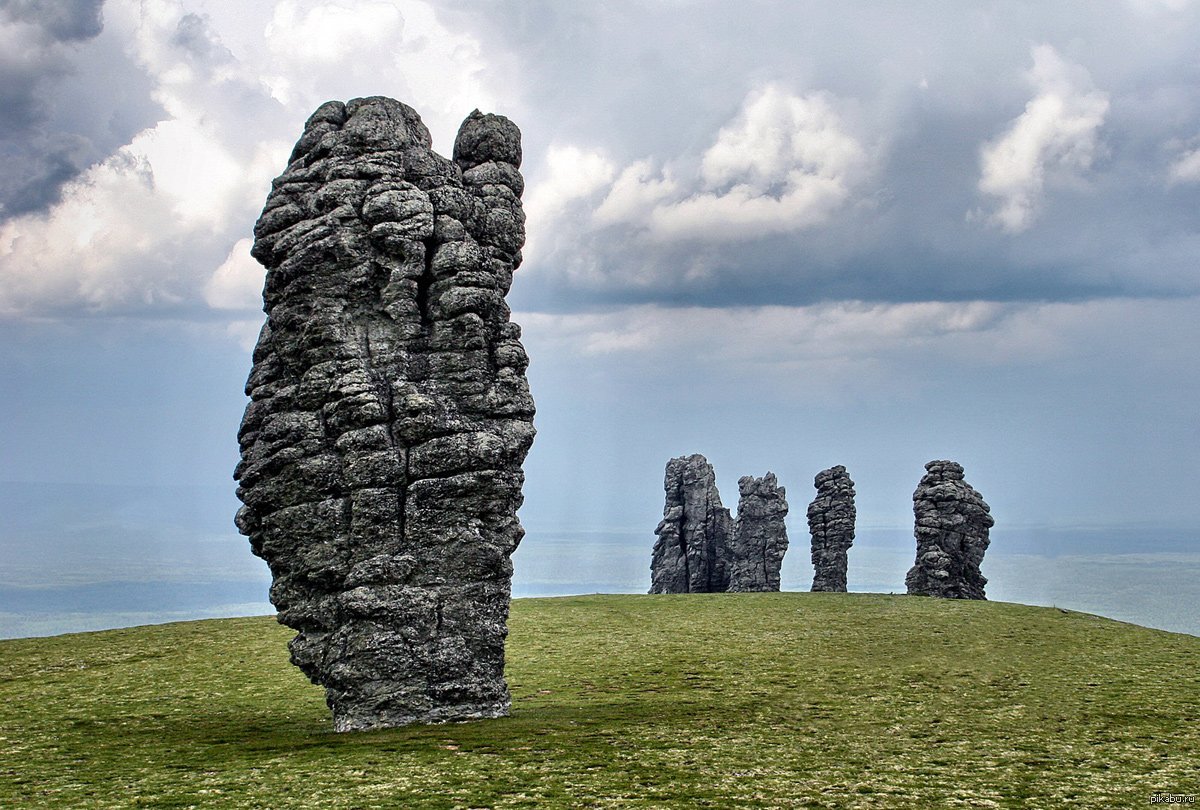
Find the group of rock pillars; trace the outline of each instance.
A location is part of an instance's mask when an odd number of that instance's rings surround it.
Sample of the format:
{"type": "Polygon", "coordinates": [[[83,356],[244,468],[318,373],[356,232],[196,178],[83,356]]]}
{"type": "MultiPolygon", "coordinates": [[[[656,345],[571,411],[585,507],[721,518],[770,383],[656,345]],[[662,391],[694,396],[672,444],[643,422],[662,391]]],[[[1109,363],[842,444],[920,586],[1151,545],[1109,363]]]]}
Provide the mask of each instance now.
{"type": "MultiPolygon", "coordinates": [[[[337,731],[507,715],[511,699],[503,673],[513,554],[524,533],[515,513],[522,501],[523,461],[534,439],[534,405],[525,376],[528,360],[505,299],[525,240],[520,130],[507,118],[475,111],[461,125],[450,160],[432,151],[429,131],[413,109],[390,98],[374,97],[322,104],[310,117],[256,224],[252,254],[266,269],[263,325],[245,391],[251,399],[241,425],[237,525],[273,572],[270,596],[281,622],[298,632],[289,645],[292,662],[325,691],[337,731]]],[[[773,475],[742,478],[736,519],[721,505],[711,465],[700,455],[671,460],[666,475],[667,503],[654,551],[652,592],[777,591],[787,542],[785,492],[773,475]]],[[[916,496],[918,560],[908,577],[909,592],[982,599],[985,580],[978,572],[991,522],[988,509],[952,462],[932,462],[916,496]]],[[[846,590],[846,552],[854,538],[854,488],[843,467],[835,467],[816,476],[817,497],[809,508],[816,590],[846,590]]]]}
{"type": "MultiPolygon", "coordinates": [[[[739,480],[740,496],[736,521],[721,502],[712,465],[700,454],[671,459],[666,467],[664,517],[656,529],[651,565],[651,594],[779,591],[781,564],[789,543],[784,519],[788,512],[785,490],[770,471],[762,478],[746,476],[739,480]]],[[[961,464],[937,459],[926,464],[926,471],[913,496],[917,549],[915,562],[905,578],[908,594],[963,599],[984,599],[986,581],[979,568],[989,543],[989,530],[994,522],[982,497],[965,481],[961,464]]],[[[807,511],[814,575],[812,592],[846,592],[848,552],[854,541],[856,516],[854,484],[843,465],[818,472],[814,479],[816,494],[807,511]]]]}

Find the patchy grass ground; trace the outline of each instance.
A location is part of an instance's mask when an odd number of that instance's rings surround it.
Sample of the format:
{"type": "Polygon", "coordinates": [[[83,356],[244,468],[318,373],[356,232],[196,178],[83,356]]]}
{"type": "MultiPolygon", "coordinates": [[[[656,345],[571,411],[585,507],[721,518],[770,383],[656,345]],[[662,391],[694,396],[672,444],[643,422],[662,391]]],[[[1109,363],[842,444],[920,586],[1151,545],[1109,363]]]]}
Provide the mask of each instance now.
{"type": "Polygon", "coordinates": [[[345,735],[331,733],[322,693],[286,662],[289,631],[267,618],[216,620],[0,643],[0,807],[474,808],[479,807],[1070,807],[1109,808],[1149,806],[1155,792],[1200,794],[1200,638],[1161,632],[1055,609],[874,595],[789,593],[676,596],[606,596],[519,600],[513,604],[509,656],[514,716],[503,720],[345,735]]]}

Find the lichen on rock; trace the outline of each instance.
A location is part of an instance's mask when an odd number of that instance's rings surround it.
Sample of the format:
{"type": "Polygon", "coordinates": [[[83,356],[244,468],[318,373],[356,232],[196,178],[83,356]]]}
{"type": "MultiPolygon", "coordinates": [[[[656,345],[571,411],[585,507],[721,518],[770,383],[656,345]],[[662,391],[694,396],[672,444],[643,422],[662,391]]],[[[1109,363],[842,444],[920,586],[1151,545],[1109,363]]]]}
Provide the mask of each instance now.
{"type": "Polygon", "coordinates": [[[245,391],[251,397],[240,430],[238,526],[273,572],[270,595],[281,622],[299,631],[290,644],[292,662],[324,688],[338,731],[505,715],[511,703],[503,671],[513,553],[524,533],[515,513],[522,501],[523,461],[534,439],[534,406],[524,374],[528,361],[504,298],[520,261],[524,235],[519,129],[505,117],[472,112],[461,127],[451,161],[432,152],[429,132],[414,109],[392,99],[376,97],[322,104],[310,117],[282,175],[276,179],[256,228],[253,254],[266,268],[263,325],[245,391]]]}

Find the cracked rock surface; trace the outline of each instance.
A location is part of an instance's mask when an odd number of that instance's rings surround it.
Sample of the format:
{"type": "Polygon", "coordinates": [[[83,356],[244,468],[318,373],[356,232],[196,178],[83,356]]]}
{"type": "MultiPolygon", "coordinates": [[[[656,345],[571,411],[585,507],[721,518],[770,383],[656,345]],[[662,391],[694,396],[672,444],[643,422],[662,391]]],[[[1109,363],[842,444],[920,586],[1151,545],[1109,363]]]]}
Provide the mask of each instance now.
{"type": "Polygon", "coordinates": [[[739,479],[739,500],[732,544],[732,567],[728,591],[733,592],[778,592],[780,588],[780,572],[782,561],[788,547],[788,540],[785,520],[788,510],[785,488],[779,486],[775,475],[769,471],[764,477],[745,476],[739,479]]]}
{"type": "Polygon", "coordinates": [[[844,466],[838,465],[818,473],[813,480],[817,495],[808,507],[807,514],[811,537],[811,558],[814,569],[813,592],[847,592],[847,553],[854,541],[856,516],[854,484],[844,466]]]}
{"type": "Polygon", "coordinates": [[[913,495],[917,549],[915,564],[905,576],[908,594],[963,599],[986,599],[984,588],[987,581],[979,569],[989,543],[989,530],[994,524],[989,507],[982,498],[964,479],[963,467],[954,461],[934,460],[925,465],[926,472],[913,495]]]}
{"type": "Polygon", "coordinates": [[[663,518],[655,531],[657,538],[652,553],[650,594],[723,592],[728,589],[731,570],[730,547],[732,520],[728,509],[722,506],[712,466],[702,454],[673,458],[667,464],[664,484],[666,497],[663,518]]]}
{"type": "Polygon", "coordinates": [[[528,361],[505,300],[524,240],[520,132],[511,120],[475,111],[462,123],[451,160],[432,152],[429,132],[414,109],[392,99],[376,97],[325,103],[311,116],[255,227],[254,257],[267,268],[264,295],[265,318],[245,392],[251,397],[240,430],[238,527],[274,575],[270,594],[281,622],[298,631],[289,646],[292,662],[324,690],[338,731],[500,716],[508,713],[510,699],[503,671],[513,552],[524,534],[515,513],[522,500],[522,464],[534,438],[534,406],[524,374],[528,361]]]}

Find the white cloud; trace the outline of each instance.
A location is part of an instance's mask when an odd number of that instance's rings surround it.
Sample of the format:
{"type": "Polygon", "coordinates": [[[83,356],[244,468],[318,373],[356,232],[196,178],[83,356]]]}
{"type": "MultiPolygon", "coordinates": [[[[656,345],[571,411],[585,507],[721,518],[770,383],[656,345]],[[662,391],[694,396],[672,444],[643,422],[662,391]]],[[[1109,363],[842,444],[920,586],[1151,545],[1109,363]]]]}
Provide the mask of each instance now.
{"type": "Polygon", "coordinates": [[[669,164],[660,169],[650,159],[635,162],[623,169],[594,213],[597,225],[628,224],[657,240],[731,241],[798,231],[823,223],[846,202],[868,169],[868,156],[860,142],[847,132],[833,97],[823,92],[797,96],[777,84],[769,84],[748,94],[738,115],[718,132],[714,141],[700,158],[698,172],[685,174],[669,164]]]}
{"type": "Polygon", "coordinates": [[[215,251],[225,252],[219,241],[247,232],[272,176],[287,157],[285,142],[248,136],[237,127],[238,104],[254,93],[256,82],[229,74],[229,55],[199,17],[189,16],[181,3],[160,2],[141,5],[112,3],[105,7],[107,24],[118,27],[134,45],[137,58],[156,81],[154,95],[169,115],[63,187],[62,200],[45,213],[14,218],[0,226],[0,311],[13,314],[43,310],[83,308],[93,312],[146,309],[197,304],[200,283],[211,271],[215,251]],[[179,44],[180,35],[190,23],[196,36],[185,45],[179,44]],[[214,105],[224,91],[231,96],[223,105],[214,105]]]}
{"type": "Polygon", "coordinates": [[[1168,184],[1186,184],[1200,182],[1200,146],[1186,151],[1173,161],[1167,169],[1168,184]]]}
{"type": "Polygon", "coordinates": [[[1127,4],[1134,10],[1140,13],[1151,14],[1162,12],[1178,13],[1189,9],[1193,4],[1194,0],[1126,0],[1127,4]]]}
{"type": "Polygon", "coordinates": [[[412,104],[447,141],[471,108],[492,108],[499,96],[486,88],[491,80],[478,41],[442,26],[429,3],[287,0],[208,15],[199,0],[110,0],[105,6],[105,28],[120,37],[153,83],[153,96],[166,115],[63,187],[61,201],[44,213],[13,218],[0,225],[0,314],[11,316],[81,308],[96,313],[175,307],[257,308],[262,276],[244,255],[248,236],[274,176],[281,171],[302,123],[324,100],[376,94],[394,95],[412,104]],[[258,20],[258,31],[246,31],[250,19],[258,20]]]}
{"type": "MultiPolygon", "coordinates": [[[[390,95],[415,107],[433,134],[435,147],[448,155],[459,124],[473,108],[514,115],[515,99],[501,90],[507,85],[498,67],[485,58],[485,47],[473,36],[449,28],[440,21],[431,3],[409,0],[401,4],[388,0],[279,0],[264,33],[267,47],[264,61],[259,66],[275,98],[289,107],[310,110],[330,98],[345,100],[355,96],[390,95]]],[[[245,58],[253,64],[256,55],[248,51],[245,58]]]]}
{"type": "Polygon", "coordinates": [[[404,23],[398,7],[391,2],[339,3],[303,3],[292,0],[285,0],[276,5],[273,18],[266,28],[269,47],[274,51],[287,51],[291,54],[302,54],[304,59],[314,63],[335,64],[341,61],[349,50],[377,47],[400,38],[404,23]]]}
{"type": "Polygon", "coordinates": [[[250,254],[253,239],[243,238],[236,243],[225,260],[209,279],[204,288],[204,297],[209,306],[215,309],[237,309],[256,310],[262,307],[262,292],[265,270],[250,254]]]}
{"type": "Polygon", "coordinates": [[[588,197],[612,183],[615,168],[612,162],[599,150],[585,150],[575,146],[551,146],[546,153],[546,176],[544,180],[531,188],[526,196],[524,207],[528,213],[550,216],[559,211],[572,201],[588,197]]]}
{"type": "Polygon", "coordinates": [[[1198,301],[1162,302],[1151,300],[1107,299],[1080,303],[1001,303],[992,301],[881,303],[847,301],[800,306],[769,305],[720,308],[641,305],[604,312],[559,314],[523,312],[513,316],[522,323],[530,340],[553,342],[567,356],[658,353],[668,356],[706,357],[736,364],[773,363],[851,358],[861,362],[884,357],[939,357],[991,366],[1033,364],[1077,354],[1094,357],[1096,344],[1133,331],[1137,323],[1160,320],[1170,322],[1195,310],[1198,301]]]}
{"type": "Polygon", "coordinates": [[[978,187],[983,194],[999,198],[997,208],[987,218],[1008,232],[1017,233],[1030,227],[1038,214],[1048,173],[1058,172],[1067,176],[1090,169],[1099,151],[1098,133],[1109,109],[1108,94],[1093,88],[1087,70],[1065,61],[1050,45],[1040,45],[1031,49],[1034,63],[1026,77],[1038,92],[1027,104],[1024,111],[999,138],[984,145],[981,151],[982,172],[978,187]]]}
{"type": "Polygon", "coordinates": [[[884,304],[851,301],[807,306],[767,306],[722,308],[638,306],[602,313],[574,313],[566,315],[523,313],[519,316],[527,333],[541,332],[567,344],[575,355],[597,355],[646,351],[714,358],[747,363],[780,362],[874,355],[881,351],[904,352],[949,336],[990,330],[1016,310],[1012,306],[989,302],[931,302],[884,304]]]}
{"type": "Polygon", "coordinates": [[[646,157],[620,165],[602,148],[560,143],[551,147],[542,163],[531,168],[526,207],[530,235],[525,251],[527,273],[548,272],[586,286],[604,287],[616,281],[645,288],[661,282],[704,282],[718,270],[712,251],[719,246],[777,234],[800,232],[824,223],[848,202],[870,172],[868,152],[849,131],[837,109],[843,103],[826,93],[792,94],[778,84],[768,84],[749,93],[732,119],[713,133],[706,149],[698,154],[681,153],[668,158],[646,157]],[[643,251],[615,268],[603,261],[612,251],[636,242],[643,251]],[[652,254],[661,248],[682,253],[660,263],[652,254]]]}
{"type": "MultiPolygon", "coordinates": [[[[547,151],[543,167],[538,174],[539,179],[527,187],[524,204],[528,222],[548,222],[558,218],[571,203],[581,199],[587,199],[610,184],[615,171],[614,165],[600,150],[589,150],[571,145],[552,145],[547,151]]],[[[529,232],[523,252],[526,263],[547,252],[544,243],[555,239],[556,233],[553,229],[535,228],[529,232]]]]}
{"type": "Polygon", "coordinates": [[[658,207],[670,204],[669,200],[680,193],[681,184],[669,168],[658,169],[652,160],[643,159],[626,166],[610,187],[600,204],[593,212],[593,220],[600,225],[609,225],[621,223],[637,223],[647,220],[658,207]]]}
{"type": "Polygon", "coordinates": [[[237,343],[244,350],[250,353],[256,345],[264,323],[262,317],[252,319],[240,319],[229,322],[226,326],[226,335],[237,343]]]}
{"type": "Polygon", "coordinates": [[[840,177],[854,170],[864,159],[863,151],[857,142],[843,131],[843,125],[829,94],[815,93],[805,96],[794,96],[778,85],[771,84],[751,95],[736,120],[720,130],[715,142],[703,155],[701,170],[706,185],[711,188],[733,185],[744,186],[760,193],[766,193],[794,173],[820,177],[840,177]]]}

